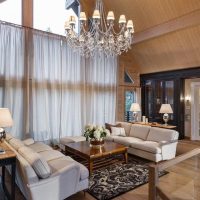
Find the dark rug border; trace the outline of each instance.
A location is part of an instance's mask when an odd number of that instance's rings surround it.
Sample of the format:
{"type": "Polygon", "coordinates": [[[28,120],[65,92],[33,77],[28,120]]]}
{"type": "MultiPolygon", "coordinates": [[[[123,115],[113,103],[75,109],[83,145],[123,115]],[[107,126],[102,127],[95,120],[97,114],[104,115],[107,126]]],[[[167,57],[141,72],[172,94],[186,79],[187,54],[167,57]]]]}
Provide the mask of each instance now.
{"type": "MultiPolygon", "coordinates": [[[[143,183],[142,184],[137,186],[134,188],[128,190],[124,192],[122,192],[116,195],[109,199],[107,200],[111,200],[119,196],[121,196],[121,195],[126,193],[139,187],[144,185],[148,183],[150,181],[147,181],[143,183]]],[[[170,173],[168,171],[164,171],[164,174],[159,176],[160,177],[164,176],[170,173]]],[[[86,192],[96,199],[97,200],[101,200],[99,199],[98,199],[92,194],[87,190],[86,192]]]]}

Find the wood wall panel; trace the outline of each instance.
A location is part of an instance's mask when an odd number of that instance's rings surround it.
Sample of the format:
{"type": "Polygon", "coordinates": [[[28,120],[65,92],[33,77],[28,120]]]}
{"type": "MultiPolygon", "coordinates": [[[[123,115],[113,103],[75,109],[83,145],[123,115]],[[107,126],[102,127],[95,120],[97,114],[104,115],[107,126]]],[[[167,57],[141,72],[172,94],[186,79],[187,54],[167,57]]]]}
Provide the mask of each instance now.
{"type": "Polygon", "coordinates": [[[135,90],[135,88],[139,88],[140,86],[140,78],[139,74],[135,68],[133,67],[133,63],[131,58],[127,55],[128,56],[121,56],[119,60],[119,66],[118,77],[117,98],[117,109],[116,111],[117,115],[116,117],[117,121],[124,121],[125,105],[125,91],[130,90],[135,90]],[[124,73],[127,72],[128,74],[134,82],[133,84],[124,82],[124,73]]]}
{"type": "Polygon", "coordinates": [[[150,40],[144,42],[134,46],[131,51],[132,57],[137,66],[138,71],[141,73],[147,73],[163,71],[186,68],[191,67],[200,66],[200,47],[199,49],[200,41],[200,26],[194,27],[178,31],[150,40]]]}
{"type": "Polygon", "coordinates": [[[81,7],[81,11],[85,12],[87,17],[88,19],[88,17],[92,17],[93,12],[95,5],[95,0],[80,0],[81,7]]]}
{"type": "Polygon", "coordinates": [[[132,66],[138,73],[148,73],[193,67],[200,66],[200,30],[199,26],[200,20],[200,0],[114,0],[104,0],[107,10],[112,9],[115,13],[116,20],[120,14],[125,14],[128,19],[133,19],[135,27],[135,42],[138,43],[133,45],[132,50],[127,53],[122,59],[127,59],[127,57],[131,60],[132,66]]]}
{"type": "Polygon", "coordinates": [[[142,31],[149,28],[176,18],[182,16],[195,10],[200,9],[200,1],[198,0],[113,0],[104,0],[107,10],[112,10],[116,13],[116,18],[117,20],[120,14],[124,14],[129,18],[134,20],[135,27],[135,31],[138,32],[142,31]]]}
{"type": "Polygon", "coordinates": [[[140,32],[136,32],[134,35],[133,45],[134,44],[136,44],[140,42],[144,42],[146,40],[153,39],[153,38],[162,36],[162,35],[170,33],[176,31],[194,26],[196,26],[200,25],[200,9],[198,10],[196,10],[190,13],[177,18],[158,25],[154,27],[150,28],[140,32]]]}

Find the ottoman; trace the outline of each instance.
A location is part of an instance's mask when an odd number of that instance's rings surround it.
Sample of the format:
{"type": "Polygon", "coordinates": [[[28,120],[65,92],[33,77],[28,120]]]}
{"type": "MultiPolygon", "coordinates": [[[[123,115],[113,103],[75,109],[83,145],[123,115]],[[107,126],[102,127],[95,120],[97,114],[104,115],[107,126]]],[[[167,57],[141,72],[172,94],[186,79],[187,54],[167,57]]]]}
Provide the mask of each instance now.
{"type": "Polygon", "coordinates": [[[87,139],[83,136],[65,136],[67,137],[60,138],[59,146],[64,152],[65,150],[65,144],[70,143],[78,142],[83,141],[84,141],[87,139]]]}

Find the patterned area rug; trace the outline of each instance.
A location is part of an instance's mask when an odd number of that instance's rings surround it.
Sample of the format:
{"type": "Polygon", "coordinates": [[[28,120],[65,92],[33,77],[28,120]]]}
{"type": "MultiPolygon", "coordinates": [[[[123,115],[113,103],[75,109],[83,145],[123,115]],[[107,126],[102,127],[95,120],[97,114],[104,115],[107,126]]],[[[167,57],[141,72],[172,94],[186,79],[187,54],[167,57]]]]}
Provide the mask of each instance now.
{"type": "MultiPolygon", "coordinates": [[[[116,164],[94,171],[90,179],[89,187],[88,192],[94,197],[98,200],[106,200],[111,199],[126,192],[144,184],[148,182],[148,165],[149,161],[138,158],[137,157],[129,156],[129,160],[128,164],[116,164]]],[[[164,172],[160,174],[160,176],[164,175],[168,172],[164,172]]]]}

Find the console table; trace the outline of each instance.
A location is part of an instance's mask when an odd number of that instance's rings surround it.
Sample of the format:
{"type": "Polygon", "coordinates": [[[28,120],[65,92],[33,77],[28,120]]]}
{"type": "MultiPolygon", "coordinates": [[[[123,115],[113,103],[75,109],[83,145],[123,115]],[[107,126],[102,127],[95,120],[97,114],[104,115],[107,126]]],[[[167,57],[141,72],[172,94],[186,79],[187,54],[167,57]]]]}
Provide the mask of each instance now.
{"type": "Polygon", "coordinates": [[[147,125],[153,127],[163,128],[168,129],[176,129],[176,126],[172,125],[167,125],[167,126],[164,124],[155,123],[151,123],[137,122],[133,122],[134,124],[147,125]]]}
{"type": "Polygon", "coordinates": [[[14,200],[15,198],[15,180],[16,162],[16,155],[14,151],[4,142],[0,142],[0,148],[4,149],[5,151],[5,153],[4,154],[0,154],[0,167],[2,167],[2,186],[5,193],[8,198],[9,199],[14,200]],[[6,187],[5,182],[5,168],[7,165],[11,165],[11,193],[10,195],[6,187]]]}

